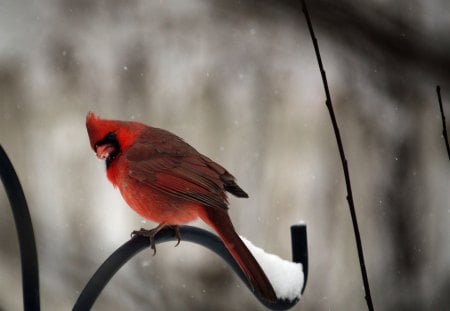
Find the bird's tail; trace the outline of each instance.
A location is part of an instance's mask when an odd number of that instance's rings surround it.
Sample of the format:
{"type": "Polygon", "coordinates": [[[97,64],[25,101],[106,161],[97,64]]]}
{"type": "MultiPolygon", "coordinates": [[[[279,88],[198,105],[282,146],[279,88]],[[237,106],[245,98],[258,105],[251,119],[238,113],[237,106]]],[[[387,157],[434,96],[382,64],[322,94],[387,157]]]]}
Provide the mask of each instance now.
{"type": "Polygon", "coordinates": [[[231,221],[226,210],[217,208],[206,208],[204,214],[200,215],[203,221],[213,228],[221,238],[229,252],[238,264],[252,286],[254,290],[258,292],[260,296],[270,302],[274,302],[278,299],[270,282],[262,269],[235,231],[231,221]]]}

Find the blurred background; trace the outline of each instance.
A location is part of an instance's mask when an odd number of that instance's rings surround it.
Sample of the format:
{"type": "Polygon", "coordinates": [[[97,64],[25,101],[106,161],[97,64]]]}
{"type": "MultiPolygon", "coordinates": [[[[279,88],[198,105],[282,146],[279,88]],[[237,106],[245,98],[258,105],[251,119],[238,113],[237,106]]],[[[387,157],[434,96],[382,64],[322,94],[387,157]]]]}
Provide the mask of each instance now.
{"type": "MultiPolygon", "coordinates": [[[[298,1],[103,0],[3,0],[0,4],[0,142],[14,163],[29,203],[38,246],[42,310],[70,310],[83,287],[102,262],[129,237],[130,232],[141,227],[152,228],[156,224],[144,221],[125,205],[119,193],[107,182],[104,165],[90,149],[84,121],[88,110],[109,118],[139,121],[175,132],[203,153],[225,166],[251,196],[247,200],[231,198],[230,214],[239,233],[267,251],[291,259],[289,226],[303,219],[308,224],[310,263],[308,284],[303,299],[293,310],[366,310],[366,306],[346,196],[344,180],[313,48],[298,1]]],[[[442,128],[435,88],[440,83],[448,120],[450,116],[450,4],[447,0],[354,1],[317,1],[308,3],[325,65],[348,161],[375,310],[442,310],[450,308],[450,165],[441,134],[442,128]]],[[[175,250],[171,243],[160,245],[154,258],[151,251],[142,252],[118,272],[94,306],[98,310],[264,310],[222,261],[208,251],[183,241],[175,250]]],[[[0,190],[0,310],[22,310],[22,301],[18,243],[11,211],[4,190],[0,190]]]]}

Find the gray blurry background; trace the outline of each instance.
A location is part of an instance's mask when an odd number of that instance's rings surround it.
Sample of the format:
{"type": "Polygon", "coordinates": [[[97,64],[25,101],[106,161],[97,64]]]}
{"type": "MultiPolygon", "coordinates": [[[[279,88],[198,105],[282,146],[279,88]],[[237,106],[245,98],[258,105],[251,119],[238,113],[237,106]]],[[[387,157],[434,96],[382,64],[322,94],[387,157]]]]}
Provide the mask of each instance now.
{"type": "MultiPolygon", "coordinates": [[[[105,178],[104,166],[90,149],[84,123],[90,109],[104,117],[139,121],[176,132],[200,151],[228,168],[251,197],[247,200],[231,199],[230,214],[239,233],[268,251],[290,259],[289,226],[303,219],[308,225],[310,260],[309,280],[304,296],[295,310],[362,310],[366,308],[340,162],[324,99],[322,86],[312,47],[297,1],[91,0],[4,0],[0,1],[0,141],[14,163],[25,190],[34,224],[39,256],[42,310],[69,310],[97,267],[138,228],[155,226],[134,214],[105,178]]],[[[434,86],[441,83],[447,116],[450,120],[450,4],[447,0],[347,1],[310,1],[310,10],[321,47],[349,164],[374,303],[376,310],[442,310],[450,308],[450,223],[449,190],[450,166],[441,135],[442,128],[434,86]]],[[[226,266],[209,251],[182,242],[176,249],[170,243],[159,246],[155,258],[149,250],[138,255],[115,276],[94,306],[98,310],[264,310],[226,266]]],[[[18,245],[13,221],[4,190],[0,190],[0,310],[22,309],[18,245]]]]}

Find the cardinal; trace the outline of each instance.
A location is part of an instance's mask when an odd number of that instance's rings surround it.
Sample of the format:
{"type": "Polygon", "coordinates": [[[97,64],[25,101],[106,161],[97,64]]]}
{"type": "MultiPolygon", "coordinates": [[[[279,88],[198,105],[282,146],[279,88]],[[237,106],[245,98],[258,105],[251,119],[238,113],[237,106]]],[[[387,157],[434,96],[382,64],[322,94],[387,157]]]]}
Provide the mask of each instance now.
{"type": "Polygon", "coordinates": [[[179,244],[180,239],[177,226],[200,218],[216,232],[255,290],[267,301],[273,302],[277,299],[273,287],[258,263],[237,234],[228,214],[227,191],[237,197],[248,198],[247,193],[237,185],[234,177],[224,168],[199,152],[179,137],[163,129],[147,126],[142,123],[103,119],[89,112],[85,121],[91,146],[99,159],[105,160],[107,177],[113,185],[119,189],[122,196],[128,205],[142,217],[159,224],[156,228],[149,230],[142,229],[132,234],[149,237],[152,249],[156,252],[154,237],[157,232],[167,226],[175,228],[179,244]]]}

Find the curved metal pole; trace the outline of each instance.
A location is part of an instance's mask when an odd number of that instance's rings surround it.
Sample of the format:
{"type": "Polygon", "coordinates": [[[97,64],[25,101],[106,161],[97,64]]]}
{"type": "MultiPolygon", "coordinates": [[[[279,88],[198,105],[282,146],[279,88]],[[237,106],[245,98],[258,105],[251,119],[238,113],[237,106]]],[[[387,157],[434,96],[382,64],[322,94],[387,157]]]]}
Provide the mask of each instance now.
{"type": "MultiPolygon", "coordinates": [[[[117,271],[129,260],[138,253],[146,248],[150,246],[149,239],[141,236],[138,236],[126,242],[120,247],[102,264],[89,281],[81,293],[73,308],[74,311],[88,310],[92,307],[101,292],[117,271]]],[[[299,299],[292,301],[279,299],[274,303],[269,303],[252,291],[251,286],[241,270],[220,239],[215,235],[208,231],[198,228],[190,226],[179,226],[181,238],[183,240],[199,244],[213,251],[228,263],[252,292],[260,302],[270,309],[275,310],[286,310],[296,305],[299,299]]],[[[302,294],[305,289],[308,271],[308,256],[307,247],[306,224],[296,225],[291,227],[291,233],[293,257],[293,261],[297,263],[302,263],[303,267],[304,279],[302,294]]],[[[155,235],[155,243],[157,244],[169,241],[176,241],[177,239],[173,230],[169,228],[165,228],[155,235]]]]}
{"type": "Polygon", "coordinates": [[[23,300],[24,310],[40,310],[39,285],[38,259],[37,252],[31,219],[24,193],[14,168],[2,146],[0,144],[0,176],[9,200],[15,221],[19,244],[21,260],[23,296],[23,300]]]}

